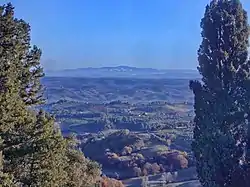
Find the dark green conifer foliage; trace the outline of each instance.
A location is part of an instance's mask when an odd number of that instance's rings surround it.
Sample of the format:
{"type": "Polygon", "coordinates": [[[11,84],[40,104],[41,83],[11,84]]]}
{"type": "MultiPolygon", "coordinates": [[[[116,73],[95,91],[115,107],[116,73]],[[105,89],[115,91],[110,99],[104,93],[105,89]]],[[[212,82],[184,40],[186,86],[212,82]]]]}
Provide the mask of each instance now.
{"type": "Polygon", "coordinates": [[[41,50],[35,46],[31,49],[30,44],[30,28],[28,24],[22,20],[14,19],[14,9],[11,3],[0,7],[0,137],[3,141],[0,144],[0,151],[2,158],[0,158],[0,184],[4,187],[20,186],[27,187],[60,187],[69,185],[74,186],[82,186],[90,184],[89,180],[99,176],[99,168],[81,155],[81,152],[74,151],[72,144],[64,139],[60,132],[55,126],[54,118],[49,115],[41,111],[37,114],[31,110],[31,106],[36,106],[43,102],[42,87],[40,83],[40,79],[43,75],[42,69],[40,63],[41,50]],[[81,176],[83,181],[80,182],[79,178],[74,177],[73,172],[75,176],[81,176]],[[76,170],[69,169],[71,164],[76,170]]]}
{"type": "Polygon", "coordinates": [[[26,178],[26,182],[29,186],[33,186],[50,187],[52,186],[59,187],[64,186],[67,175],[66,171],[63,170],[67,161],[65,152],[66,148],[66,140],[64,140],[60,132],[55,128],[55,124],[54,120],[50,115],[40,111],[37,115],[37,119],[34,128],[32,140],[32,153],[29,157],[27,161],[29,168],[29,173],[26,178]]]}
{"type": "Polygon", "coordinates": [[[2,153],[2,149],[3,145],[2,147],[3,142],[4,141],[0,140],[0,150],[1,148],[0,155],[0,187],[16,187],[16,185],[14,185],[13,181],[13,177],[12,179],[11,175],[7,174],[3,172],[3,167],[4,159],[2,153]]]}
{"type": "Polygon", "coordinates": [[[196,81],[191,81],[190,86],[195,96],[195,102],[194,106],[195,112],[195,119],[194,140],[192,145],[193,151],[197,161],[197,170],[199,178],[204,187],[241,186],[241,182],[245,180],[244,164],[244,154],[246,150],[247,126],[246,118],[249,111],[247,95],[247,87],[249,78],[248,45],[249,29],[248,31],[247,13],[243,8],[239,0],[212,0],[210,4],[206,7],[205,15],[201,22],[202,34],[202,43],[198,51],[199,71],[202,76],[203,83],[196,81]],[[243,161],[243,166],[239,164],[243,161]]]}
{"type": "Polygon", "coordinates": [[[28,105],[33,105],[43,103],[42,87],[40,83],[40,78],[44,76],[43,71],[40,65],[41,50],[38,47],[30,45],[30,27],[25,21],[14,18],[14,8],[10,3],[5,6],[1,6],[0,19],[1,25],[0,36],[0,41],[2,45],[2,50],[9,54],[13,54],[14,51],[16,51],[15,56],[14,56],[16,60],[11,62],[15,65],[18,79],[20,82],[20,88],[19,92],[24,102],[28,105]],[[10,40],[7,42],[6,37],[10,37],[11,41],[10,40]]]}
{"type": "Polygon", "coordinates": [[[19,91],[20,89],[20,82],[18,78],[18,70],[17,65],[19,61],[18,57],[20,50],[20,45],[16,44],[16,40],[18,33],[15,21],[13,18],[14,12],[12,5],[8,4],[9,5],[0,7],[0,76],[0,135],[3,141],[2,150],[5,159],[3,167],[3,172],[14,176],[17,182],[18,182],[25,167],[22,163],[23,157],[28,151],[26,141],[27,143],[29,138],[28,133],[32,127],[32,123],[34,123],[34,119],[27,109],[26,109],[23,101],[20,97],[19,91]]]}
{"type": "Polygon", "coordinates": [[[45,102],[43,95],[43,88],[40,82],[40,80],[44,75],[42,67],[40,65],[41,50],[36,46],[32,46],[34,47],[28,52],[23,60],[24,60],[23,68],[21,74],[20,73],[21,87],[22,85],[21,92],[21,96],[26,104],[29,106],[30,105],[36,105],[41,104],[45,102]]]}

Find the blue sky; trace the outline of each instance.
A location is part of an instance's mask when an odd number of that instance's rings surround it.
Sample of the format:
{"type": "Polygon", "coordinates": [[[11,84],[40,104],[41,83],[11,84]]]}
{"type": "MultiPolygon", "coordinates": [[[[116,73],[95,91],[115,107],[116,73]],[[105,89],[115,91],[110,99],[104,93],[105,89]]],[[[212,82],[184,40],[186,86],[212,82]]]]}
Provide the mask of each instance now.
{"type": "MultiPolygon", "coordinates": [[[[124,65],[140,67],[149,67],[163,69],[195,69],[197,64],[197,50],[201,41],[200,32],[200,20],[204,13],[204,9],[209,0],[70,0],[13,0],[11,1],[16,8],[16,16],[25,20],[31,25],[32,33],[32,43],[38,45],[43,51],[42,62],[46,70],[88,67],[113,66],[124,65]]],[[[250,11],[250,3],[245,0],[241,0],[246,10],[250,11]]],[[[0,0],[0,3],[6,3],[6,0],[0,0]]]]}

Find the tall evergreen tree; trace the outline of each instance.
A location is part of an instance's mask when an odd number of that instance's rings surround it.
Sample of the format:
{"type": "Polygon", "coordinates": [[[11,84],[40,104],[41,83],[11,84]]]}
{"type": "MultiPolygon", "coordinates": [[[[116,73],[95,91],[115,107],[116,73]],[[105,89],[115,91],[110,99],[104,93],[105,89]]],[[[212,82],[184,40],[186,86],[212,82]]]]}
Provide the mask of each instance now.
{"type": "Polygon", "coordinates": [[[3,140],[0,145],[0,152],[4,159],[0,158],[2,166],[0,169],[0,178],[3,186],[9,187],[14,185],[28,187],[45,187],[56,186],[61,187],[71,183],[73,186],[89,184],[87,179],[92,178],[98,173],[99,169],[93,165],[89,164],[89,160],[80,155],[80,152],[74,152],[70,143],[64,139],[60,132],[55,127],[54,118],[42,111],[37,114],[31,110],[31,106],[35,106],[43,102],[42,85],[41,87],[40,79],[43,75],[42,69],[40,63],[41,50],[35,46],[31,50],[30,43],[30,28],[28,24],[22,20],[14,19],[14,9],[11,3],[0,7],[0,138],[3,140]],[[79,178],[73,177],[72,172],[76,175],[83,177],[83,181],[79,184],[79,178]],[[79,170],[74,171],[68,168],[70,163],[79,170]]]}
{"type": "Polygon", "coordinates": [[[22,99],[21,100],[19,92],[20,88],[20,82],[18,78],[18,70],[17,65],[19,61],[18,56],[20,52],[20,45],[16,41],[17,36],[18,38],[18,33],[15,21],[13,18],[14,12],[13,8],[10,3],[9,5],[0,7],[0,77],[0,136],[3,140],[2,151],[5,161],[3,167],[3,172],[8,173],[16,178],[16,182],[19,182],[20,176],[24,174],[23,172],[25,167],[23,163],[23,157],[28,151],[26,142],[28,142],[29,137],[27,133],[32,129],[32,123],[34,123],[34,119],[30,113],[26,109],[22,99]]]}
{"type": "Polygon", "coordinates": [[[66,142],[61,135],[60,131],[54,127],[54,119],[48,114],[42,111],[40,111],[37,115],[36,123],[35,123],[31,145],[32,149],[31,153],[28,158],[27,163],[29,166],[28,171],[25,177],[25,181],[26,185],[31,186],[40,186],[47,187],[56,186],[60,187],[64,185],[67,175],[66,171],[64,170],[67,160],[65,152],[66,148],[66,142]]]}
{"type": "Polygon", "coordinates": [[[0,7],[1,33],[0,42],[4,44],[4,51],[7,53],[13,53],[14,50],[17,51],[15,58],[19,59],[14,62],[17,69],[16,73],[19,81],[20,81],[20,88],[19,93],[26,105],[33,105],[40,104],[44,102],[43,95],[43,89],[40,80],[44,75],[43,70],[40,64],[41,50],[36,46],[30,46],[30,27],[25,21],[18,19],[14,18],[14,7],[10,3],[5,6],[0,7]],[[11,37],[11,43],[8,45],[3,43],[8,35],[11,37]],[[10,24],[5,24],[8,22],[10,24]]]}
{"type": "MultiPolygon", "coordinates": [[[[13,178],[11,177],[12,176],[3,172],[3,165],[4,159],[2,153],[3,150],[1,150],[0,153],[0,186],[3,187],[16,187],[16,185],[14,185],[13,180],[13,178]]],[[[3,145],[3,143],[1,139],[0,140],[0,149],[4,148],[3,147],[2,143],[3,145]]]]}
{"type": "Polygon", "coordinates": [[[239,0],[213,0],[207,5],[204,17],[201,22],[202,34],[202,43],[198,51],[199,71],[202,76],[203,83],[196,81],[191,81],[190,86],[195,96],[195,102],[194,106],[195,112],[195,119],[194,140],[192,145],[193,151],[197,161],[197,170],[199,178],[203,186],[207,187],[234,186],[241,186],[239,182],[245,180],[242,164],[246,150],[247,128],[248,123],[246,119],[248,111],[247,88],[249,78],[248,45],[249,30],[248,29],[247,14],[239,0]]]}

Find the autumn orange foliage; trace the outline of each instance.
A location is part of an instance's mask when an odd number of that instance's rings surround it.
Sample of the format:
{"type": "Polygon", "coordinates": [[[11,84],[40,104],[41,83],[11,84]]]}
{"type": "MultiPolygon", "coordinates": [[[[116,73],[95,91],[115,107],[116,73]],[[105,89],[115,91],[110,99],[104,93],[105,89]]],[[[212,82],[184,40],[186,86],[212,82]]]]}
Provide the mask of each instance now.
{"type": "Polygon", "coordinates": [[[102,177],[101,180],[101,187],[124,187],[123,183],[121,181],[114,179],[106,177],[102,177]]]}

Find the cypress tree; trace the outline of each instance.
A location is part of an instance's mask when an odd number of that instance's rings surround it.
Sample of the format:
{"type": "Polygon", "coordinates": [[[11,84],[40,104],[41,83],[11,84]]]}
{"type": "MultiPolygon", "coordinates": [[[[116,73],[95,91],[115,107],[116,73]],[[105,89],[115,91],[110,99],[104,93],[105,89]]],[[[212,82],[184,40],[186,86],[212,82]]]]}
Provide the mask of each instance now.
{"type": "Polygon", "coordinates": [[[206,8],[204,17],[201,22],[202,34],[202,43],[198,51],[199,71],[202,76],[202,82],[196,81],[190,81],[190,87],[193,91],[195,97],[194,99],[195,119],[194,140],[192,146],[193,151],[197,161],[196,165],[199,179],[204,187],[236,186],[243,186],[239,183],[245,180],[245,171],[240,163],[244,161],[244,157],[246,148],[247,126],[246,118],[248,111],[247,92],[247,87],[249,80],[248,45],[249,30],[248,29],[247,14],[239,0],[212,0],[206,8]]]}

